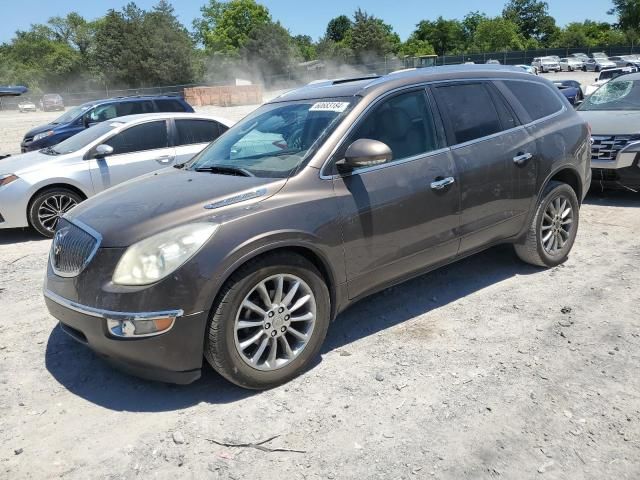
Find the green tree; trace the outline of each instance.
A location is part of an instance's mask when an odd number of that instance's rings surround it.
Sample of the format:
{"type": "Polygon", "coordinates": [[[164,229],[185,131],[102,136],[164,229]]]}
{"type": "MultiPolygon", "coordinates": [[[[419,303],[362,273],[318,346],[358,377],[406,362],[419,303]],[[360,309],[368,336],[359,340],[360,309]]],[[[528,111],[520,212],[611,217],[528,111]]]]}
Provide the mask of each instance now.
{"type": "Polygon", "coordinates": [[[341,15],[336,17],[329,21],[326,31],[325,38],[334,42],[342,42],[346,37],[348,33],[352,28],[353,24],[351,20],[347,15],[341,15]]]}
{"type": "Polygon", "coordinates": [[[477,27],[474,36],[474,45],[477,49],[488,52],[494,52],[508,50],[518,50],[523,49],[523,42],[517,25],[513,22],[502,17],[496,17],[494,18],[482,20],[477,27]]]}
{"type": "Polygon", "coordinates": [[[318,55],[316,49],[316,47],[312,39],[309,35],[298,35],[292,38],[294,44],[298,50],[298,54],[304,61],[308,61],[316,59],[318,55]]]}
{"type": "Polygon", "coordinates": [[[440,16],[434,21],[423,20],[418,23],[414,35],[416,39],[425,41],[432,45],[438,55],[452,54],[460,52],[464,49],[464,29],[462,23],[456,20],[447,20],[440,16]]]}
{"type": "Polygon", "coordinates": [[[257,27],[271,23],[271,17],[267,8],[253,0],[231,0],[227,3],[216,0],[209,0],[209,3],[201,8],[202,18],[194,21],[195,36],[196,40],[202,43],[209,52],[221,53],[226,56],[237,57],[249,38],[250,33],[257,27]]]}
{"type": "Polygon", "coordinates": [[[354,53],[357,61],[364,61],[371,57],[380,57],[392,52],[398,48],[400,43],[399,37],[393,32],[391,27],[375,17],[360,9],[355,12],[353,26],[345,39],[346,43],[354,53]]]}
{"type": "Polygon", "coordinates": [[[418,39],[412,35],[401,45],[399,53],[403,56],[417,57],[423,55],[431,55],[436,53],[432,45],[427,41],[418,39]]]}
{"type": "Polygon", "coordinates": [[[521,34],[526,38],[532,37],[540,41],[544,42],[550,39],[556,32],[555,20],[549,15],[547,2],[538,0],[510,0],[505,6],[503,12],[503,17],[517,25],[521,34]]]}
{"type": "Polygon", "coordinates": [[[261,76],[279,75],[288,72],[292,64],[298,60],[294,44],[289,33],[279,22],[274,23],[270,23],[258,25],[251,30],[242,50],[242,55],[248,64],[251,70],[259,72],[261,76]]]}
{"type": "Polygon", "coordinates": [[[624,31],[640,32],[640,0],[612,0],[613,8],[608,11],[608,14],[617,16],[617,25],[624,31]]]}
{"type": "Polygon", "coordinates": [[[464,33],[465,43],[468,47],[472,43],[475,33],[479,24],[483,21],[488,19],[487,15],[479,11],[474,11],[469,13],[463,18],[462,22],[462,26],[464,33]]]}

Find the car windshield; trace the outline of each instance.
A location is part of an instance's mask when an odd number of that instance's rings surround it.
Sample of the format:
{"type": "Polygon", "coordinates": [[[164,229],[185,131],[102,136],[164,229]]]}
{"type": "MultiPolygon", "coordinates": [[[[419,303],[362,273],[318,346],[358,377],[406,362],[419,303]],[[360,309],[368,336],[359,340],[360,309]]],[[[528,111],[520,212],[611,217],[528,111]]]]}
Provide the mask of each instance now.
{"type": "Polygon", "coordinates": [[[79,116],[83,112],[84,112],[90,108],[89,106],[80,106],[78,107],[74,107],[69,110],[52,122],[50,124],[62,124],[67,123],[73,120],[79,116]]]}
{"type": "Polygon", "coordinates": [[[124,124],[121,122],[103,122],[90,127],[54,146],[47,149],[54,154],[67,154],[75,152],[85,147],[104,135],[124,124]]]}
{"type": "Polygon", "coordinates": [[[640,81],[611,81],[598,89],[581,105],[579,109],[584,111],[597,110],[611,111],[620,110],[640,110],[640,81]]]}
{"type": "Polygon", "coordinates": [[[189,162],[185,168],[198,171],[210,171],[214,173],[231,173],[276,178],[286,178],[295,172],[304,162],[310,158],[325,138],[331,133],[354,104],[354,97],[281,102],[265,105],[254,112],[233,127],[189,162]]]}

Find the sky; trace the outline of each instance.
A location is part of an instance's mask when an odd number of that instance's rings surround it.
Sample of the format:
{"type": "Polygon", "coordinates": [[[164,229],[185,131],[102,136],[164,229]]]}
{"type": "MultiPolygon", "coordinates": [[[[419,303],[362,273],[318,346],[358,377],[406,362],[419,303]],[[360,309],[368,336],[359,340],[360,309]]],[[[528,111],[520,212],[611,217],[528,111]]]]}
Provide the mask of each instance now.
{"type": "MultiPolygon", "coordinates": [[[[308,34],[316,40],[323,35],[329,19],[341,14],[351,15],[359,7],[391,24],[404,41],[411,34],[417,22],[423,19],[434,19],[441,15],[446,18],[461,18],[470,11],[479,10],[491,16],[499,15],[507,0],[486,0],[479,2],[468,0],[447,0],[439,2],[424,0],[257,0],[269,8],[274,20],[279,20],[293,35],[308,34]]],[[[74,10],[89,19],[100,17],[110,8],[119,9],[130,0],[24,0],[18,1],[2,0],[2,21],[0,25],[0,42],[7,42],[12,38],[15,31],[27,29],[34,23],[45,23],[50,17],[58,15],[63,16],[74,10]]],[[[547,0],[550,13],[560,25],[575,21],[582,21],[587,18],[598,21],[613,21],[613,17],[605,14],[611,7],[611,0],[583,0],[576,2],[565,0],[547,0]]],[[[192,20],[199,16],[200,8],[207,0],[170,0],[181,22],[190,28],[192,20]]],[[[136,0],[136,5],[147,10],[158,0],[136,0]]]]}

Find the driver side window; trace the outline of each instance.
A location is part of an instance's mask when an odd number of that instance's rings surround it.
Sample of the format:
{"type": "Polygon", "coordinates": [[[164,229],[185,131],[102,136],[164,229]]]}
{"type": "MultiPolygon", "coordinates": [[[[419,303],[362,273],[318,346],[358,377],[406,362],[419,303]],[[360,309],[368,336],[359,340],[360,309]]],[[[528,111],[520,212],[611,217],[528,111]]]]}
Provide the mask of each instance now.
{"type": "Polygon", "coordinates": [[[440,147],[433,118],[423,89],[400,94],[381,102],[370,111],[364,119],[349,136],[339,151],[338,160],[343,158],[348,146],[360,139],[370,139],[382,142],[389,146],[393,155],[391,162],[410,158],[436,150],[440,147]]]}
{"type": "Polygon", "coordinates": [[[105,105],[99,106],[93,109],[89,114],[89,121],[92,123],[97,123],[112,119],[117,117],[116,105],[110,104],[112,105],[105,105]]]}
{"type": "Polygon", "coordinates": [[[112,155],[122,154],[141,151],[159,149],[168,147],[168,139],[166,123],[164,120],[144,123],[140,125],[133,126],[127,129],[107,140],[104,144],[111,146],[114,150],[112,155]]]}

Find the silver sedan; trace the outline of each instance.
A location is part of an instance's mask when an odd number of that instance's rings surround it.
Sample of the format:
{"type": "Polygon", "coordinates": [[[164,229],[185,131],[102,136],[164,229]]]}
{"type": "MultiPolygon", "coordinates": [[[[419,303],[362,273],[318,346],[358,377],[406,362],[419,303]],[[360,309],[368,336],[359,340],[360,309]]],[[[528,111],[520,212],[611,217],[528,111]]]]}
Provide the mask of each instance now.
{"type": "Polygon", "coordinates": [[[0,160],[0,229],[26,227],[30,226],[45,236],[51,237],[60,217],[83,200],[122,182],[164,167],[180,164],[189,160],[228,129],[234,122],[222,118],[190,113],[159,113],[122,117],[98,124],[52,147],[0,160]]]}

